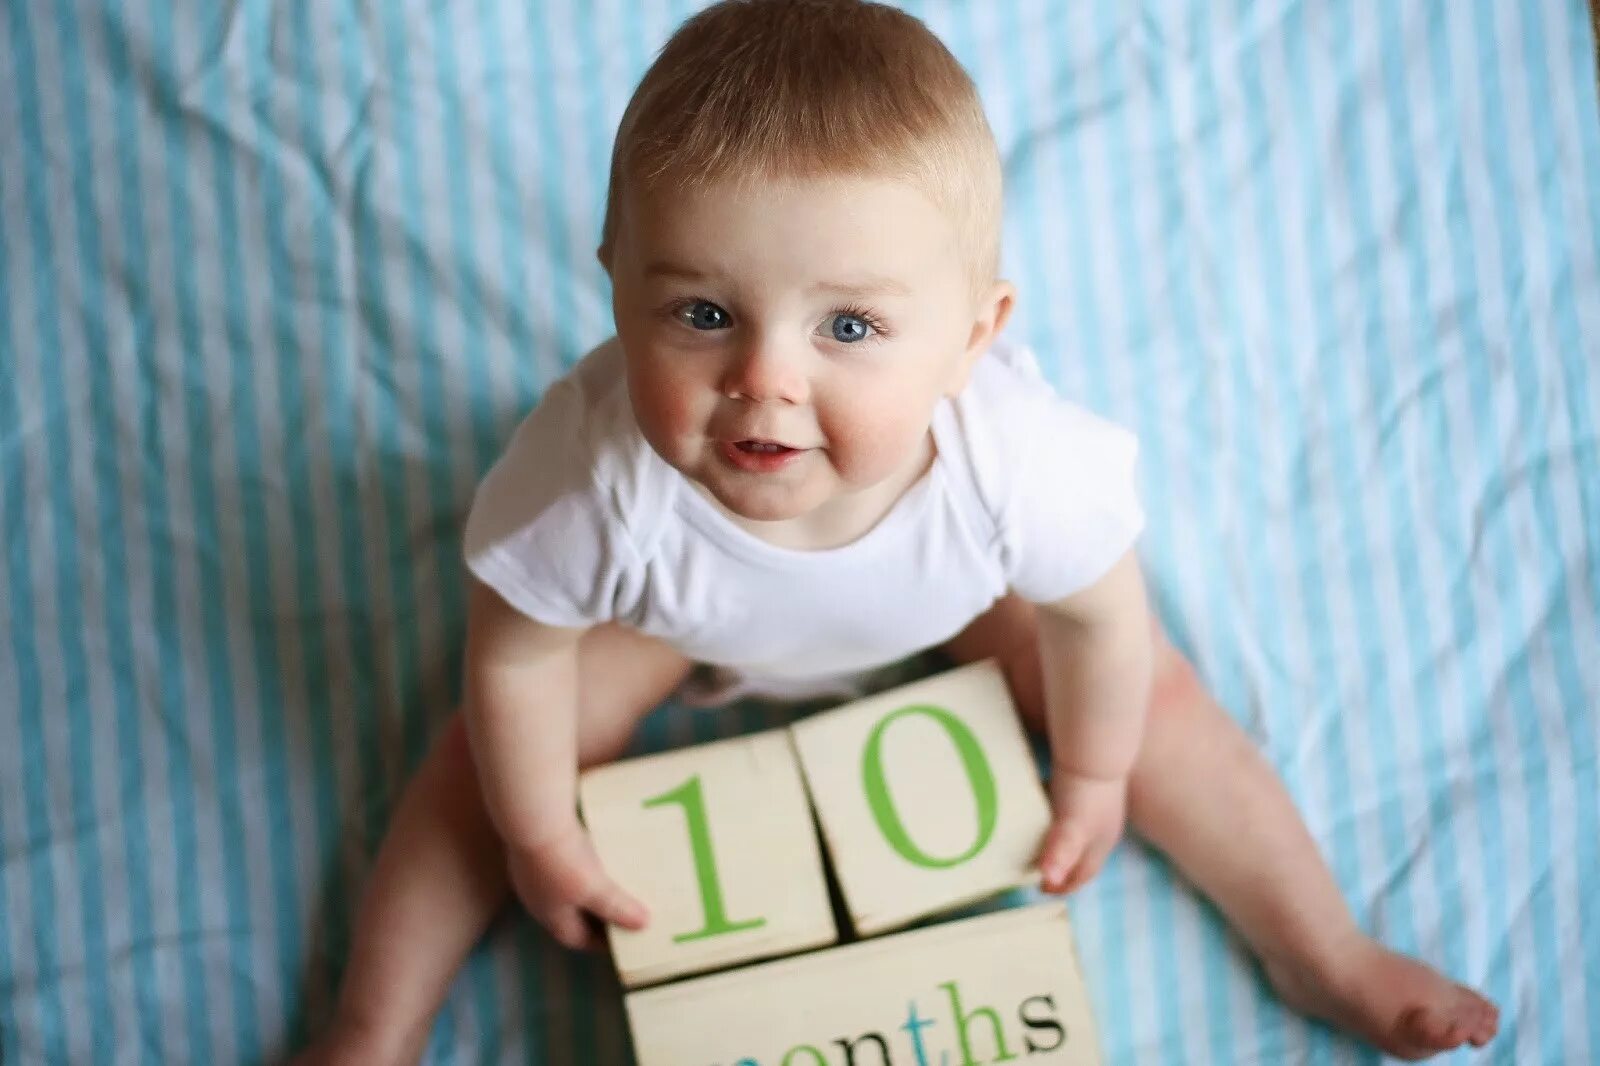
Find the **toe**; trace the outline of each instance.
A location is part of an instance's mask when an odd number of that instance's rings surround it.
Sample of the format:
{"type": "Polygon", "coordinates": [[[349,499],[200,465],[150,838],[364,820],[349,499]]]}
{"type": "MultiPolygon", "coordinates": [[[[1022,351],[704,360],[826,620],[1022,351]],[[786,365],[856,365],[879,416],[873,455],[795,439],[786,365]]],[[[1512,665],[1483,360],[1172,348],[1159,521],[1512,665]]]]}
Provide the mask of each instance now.
{"type": "Polygon", "coordinates": [[[1477,1024],[1471,1004],[1462,1004],[1457,1010],[1431,1010],[1419,1004],[1402,1014],[1395,1028],[1396,1035],[1407,1045],[1424,1056],[1458,1047],[1477,1031],[1477,1024]]]}
{"type": "Polygon", "coordinates": [[[1491,1002],[1471,989],[1462,988],[1470,998],[1464,1017],[1464,1037],[1474,1045],[1481,1047],[1493,1037],[1498,1028],[1498,1008],[1491,1002]]]}
{"type": "Polygon", "coordinates": [[[1427,1049],[1439,1047],[1447,1026],[1442,1024],[1425,1006],[1418,1005],[1410,1008],[1401,1014],[1395,1026],[1395,1033],[1400,1039],[1408,1044],[1427,1049]]]}
{"type": "Polygon", "coordinates": [[[1411,1061],[1421,1060],[1435,1054],[1439,1048],[1426,1007],[1414,1006],[1404,1011],[1395,1021],[1384,1040],[1378,1041],[1381,1047],[1391,1055],[1411,1061]]]}
{"type": "Polygon", "coordinates": [[[1470,1038],[1472,1044],[1477,1047],[1483,1047],[1498,1033],[1499,1011],[1494,1005],[1486,1001],[1482,1001],[1479,1006],[1479,1012],[1474,1021],[1473,1029],[1470,1038]]]}

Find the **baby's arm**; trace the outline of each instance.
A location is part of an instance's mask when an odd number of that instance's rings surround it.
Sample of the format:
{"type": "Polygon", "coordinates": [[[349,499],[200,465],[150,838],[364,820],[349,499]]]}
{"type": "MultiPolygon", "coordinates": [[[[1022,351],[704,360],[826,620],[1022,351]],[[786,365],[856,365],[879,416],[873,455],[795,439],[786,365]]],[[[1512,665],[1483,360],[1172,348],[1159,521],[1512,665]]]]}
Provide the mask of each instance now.
{"type": "Polygon", "coordinates": [[[644,925],[646,909],[607,877],[576,814],[578,643],[586,629],[549,627],[522,616],[485,585],[473,581],[466,654],[463,714],[487,810],[506,847],[511,881],[526,908],[561,942],[576,949],[594,944],[583,912],[634,929],[644,925]]]}
{"type": "Polygon", "coordinates": [[[1127,781],[1141,742],[1150,692],[1153,655],[1152,632],[1142,574],[1131,550],[1099,582],[1062,600],[1038,606],[1038,634],[1048,735],[1052,757],[1050,784],[1054,821],[1039,855],[1043,889],[1051,892],[1072,891],[1094,876],[1120,835],[1124,818],[1127,781]]]}

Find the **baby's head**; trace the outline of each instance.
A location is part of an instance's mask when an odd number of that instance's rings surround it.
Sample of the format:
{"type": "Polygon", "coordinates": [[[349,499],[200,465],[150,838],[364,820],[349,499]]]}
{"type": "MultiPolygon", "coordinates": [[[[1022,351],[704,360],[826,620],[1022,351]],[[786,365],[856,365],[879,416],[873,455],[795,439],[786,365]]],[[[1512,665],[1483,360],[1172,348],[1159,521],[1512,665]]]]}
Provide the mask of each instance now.
{"type": "Polygon", "coordinates": [[[750,520],[779,521],[812,514],[893,483],[923,456],[934,407],[942,396],[954,396],[1010,312],[1012,288],[996,278],[1002,190],[998,153],[974,86],[955,59],[919,21],[893,8],[857,0],[725,0],[689,20],[672,37],[635,92],[617,134],[600,259],[612,277],[617,331],[626,356],[630,394],[642,432],[664,459],[704,487],[726,508],[750,520]],[[777,441],[795,450],[780,461],[749,455],[749,440],[777,441]]]}

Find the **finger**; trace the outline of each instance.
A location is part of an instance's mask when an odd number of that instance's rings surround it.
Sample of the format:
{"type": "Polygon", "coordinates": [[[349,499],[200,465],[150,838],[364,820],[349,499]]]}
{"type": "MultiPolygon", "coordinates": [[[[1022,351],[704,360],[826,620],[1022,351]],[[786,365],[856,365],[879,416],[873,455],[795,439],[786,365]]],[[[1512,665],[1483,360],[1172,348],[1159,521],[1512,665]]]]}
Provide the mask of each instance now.
{"type": "Polygon", "coordinates": [[[597,857],[585,848],[575,845],[546,854],[541,872],[543,880],[558,899],[578,904],[599,893],[606,877],[597,857]]]}
{"type": "Polygon", "coordinates": [[[574,950],[585,950],[590,943],[591,933],[582,913],[576,906],[562,904],[551,908],[541,917],[541,922],[554,938],[565,947],[574,950]]]}
{"type": "Polygon", "coordinates": [[[585,932],[585,939],[579,950],[591,954],[602,954],[608,950],[608,944],[605,926],[595,917],[580,910],[580,915],[582,919],[585,932]]]}
{"type": "Polygon", "coordinates": [[[547,908],[545,900],[541,898],[541,894],[532,886],[524,884],[521,878],[513,872],[510,879],[516,899],[527,913],[539,920],[543,924],[542,916],[547,908]]]}
{"type": "Polygon", "coordinates": [[[1075,834],[1075,828],[1072,822],[1064,817],[1058,817],[1052,821],[1039,847],[1034,864],[1042,868],[1059,856],[1064,845],[1070,844],[1070,838],[1075,834]]]}
{"type": "Polygon", "coordinates": [[[588,923],[589,939],[583,950],[592,954],[606,954],[609,950],[609,942],[605,931],[605,927],[598,922],[591,919],[588,923]]]}
{"type": "Polygon", "coordinates": [[[1109,853],[1110,848],[1094,848],[1087,852],[1078,862],[1072,871],[1063,891],[1069,894],[1089,883],[1100,872],[1109,853]]]}
{"type": "Polygon", "coordinates": [[[648,921],[648,911],[641,902],[623,890],[606,874],[597,857],[587,849],[579,847],[551,857],[546,874],[554,894],[560,901],[573,904],[593,914],[601,920],[632,929],[642,929],[648,921]]]}
{"type": "Polygon", "coordinates": [[[1042,881],[1048,892],[1063,892],[1068,879],[1080,860],[1082,848],[1080,840],[1074,835],[1068,835],[1058,840],[1044,855],[1040,863],[1042,881]]]}
{"type": "Polygon", "coordinates": [[[1083,836],[1076,826],[1069,822],[1057,822],[1051,829],[1041,850],[1038,865],[1042,875],[1042,888],[1048,892],[1060,892],[1065,890],[1065,885],[1070,874],[1079,861],[1083,847],[1083,836]]]}
{"type": "Polygon", "coordinates": [[[583,906],[601,920],[615,924],[631,930],[643,929],[648,923],[649,913],[645,905],[608,878],[602,878],[601,882],[584,902],[583,906]]]}

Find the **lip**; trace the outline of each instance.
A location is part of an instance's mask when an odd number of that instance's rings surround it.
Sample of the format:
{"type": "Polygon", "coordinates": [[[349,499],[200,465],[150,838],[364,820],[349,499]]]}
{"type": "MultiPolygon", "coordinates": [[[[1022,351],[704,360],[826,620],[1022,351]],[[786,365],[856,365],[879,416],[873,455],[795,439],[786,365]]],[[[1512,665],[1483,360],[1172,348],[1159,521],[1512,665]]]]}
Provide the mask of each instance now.
{"type": "MultiPolygon", "coordinates": [[[[718,449],[724,459],[732,465],[747,472],[762,473],[769,473],[781,470],[805,454],[810,449],[793,449],[780,453],[772,454],[752,453],[743,451],[730,441],[718,441],[718,449]]],[[[759,438],[741,438],[759,441],[759,438]]]]}

